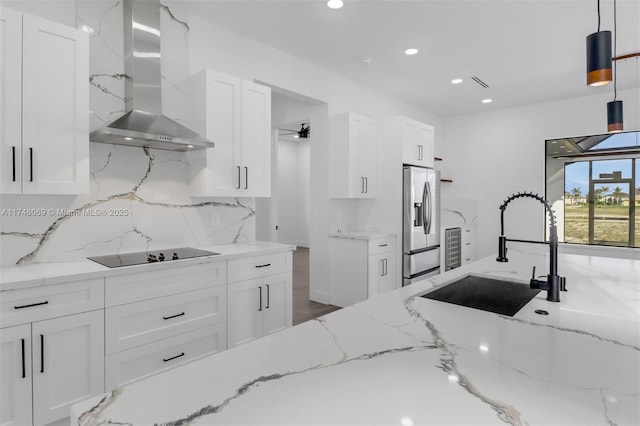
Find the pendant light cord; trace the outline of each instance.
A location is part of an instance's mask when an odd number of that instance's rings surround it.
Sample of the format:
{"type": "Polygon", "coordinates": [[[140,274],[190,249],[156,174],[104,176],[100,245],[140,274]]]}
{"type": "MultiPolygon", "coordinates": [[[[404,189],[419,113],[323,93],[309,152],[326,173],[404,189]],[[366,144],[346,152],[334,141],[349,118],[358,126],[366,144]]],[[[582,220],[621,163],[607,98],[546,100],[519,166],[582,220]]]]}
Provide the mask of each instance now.
{"type": "MultiPolygon", "coordinates": [[[[600,8],[600,0],[597,0],[597,11],[598,21],[597,32],[600,32],[601,21],[600,8]]],[[[615,10],[615,5],[614,8],[615,10]]]]}
{"type": "MultiPolygon", "coordinates": [[[[613,33],[614,41],[614,58],[617,57],[617,4],[616,0],[614,0],[614,35],[613,33]]],[[[614,101],[618,100],[617,99],[617,61],[613,61],[614,71],[614,101]]]]}

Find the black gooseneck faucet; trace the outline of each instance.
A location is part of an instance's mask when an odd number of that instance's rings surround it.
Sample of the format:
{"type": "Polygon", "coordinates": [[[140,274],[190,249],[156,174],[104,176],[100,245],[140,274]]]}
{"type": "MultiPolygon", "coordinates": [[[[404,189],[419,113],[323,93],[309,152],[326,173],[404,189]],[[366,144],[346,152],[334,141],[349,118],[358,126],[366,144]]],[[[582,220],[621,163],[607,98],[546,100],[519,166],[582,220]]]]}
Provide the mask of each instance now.
{"type": "Polygon", "coordinates": [[[554,302],[560,302],[560,291],[566,291],[566,282],[565,277],[560,277],[558,274],[557,260],[558,256],[558,240],[556,223],[556,219],[553,210],[547,201],[539,195],[531,192],[520,192],[507,198],[500,207],[501,213],[501,233],[499,237],[497,262],[508,262],[506,242],[508,241],[541,244],[548,244],[550,247],[550,258],[549,273],[546,281],[535,279],[535,265],[533,269],[532,277],[530,281],[530,288],[535,289],[547,290],[547,296],[546,300],[554,302]],[[504,215],[507,205],[515,199],[524,197],[528,198],[532,198],[541,202],[545,207],[550,217],[549,242],[512,239],[507,239],[504,235],[504,215]]]}

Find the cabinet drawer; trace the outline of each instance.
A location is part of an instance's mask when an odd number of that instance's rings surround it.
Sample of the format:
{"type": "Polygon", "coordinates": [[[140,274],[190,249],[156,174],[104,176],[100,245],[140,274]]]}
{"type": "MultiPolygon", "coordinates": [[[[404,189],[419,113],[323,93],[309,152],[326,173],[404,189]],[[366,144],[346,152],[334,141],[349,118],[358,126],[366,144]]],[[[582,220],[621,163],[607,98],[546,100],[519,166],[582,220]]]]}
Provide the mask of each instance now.
{"type": "Polygon", "coordinates": [[[389,236],[387,237],[370,240],[368,249],[369,251],[369,255],[377,254],[391,251],[395,251],[395,236],[389,236]]]}
{"type": "Polygon", "coordinates": [[[226,323],[219,323],[177,336],[134,348],[105,357],[105,364],[106,392],[115,388],[203,357],[226,349],[226,323]]]}
{"type": "Polygon", "coordinates": [[[292,270],[292,262],[291,264],[292,253],[289,251],[284,253],[280,253],[236,259],[228,261],[228,279],[229,283],[282,273],[292,270]]]}
{"type": "Polygon", "coordinates": [[[80,281],[56,285],[51,285],[3,292],[0,301],[0,324],[5,327],[32,322],[104,308],[104,278],[98,278],[90,280],[80,281]]]}
{"type": "Polygon", "coordinates": [[[215,262],[190,266],[161,268],[157,270],[135,273],[114,277],[105,278],[105,303],[107,307],[115,306],[175,294],[226,284],[226,262],[215,262]]]}
{"type": "Polygon", "coordinates": [[[212,288],[194,291],[160,298],[107,308],[105,312],[106,321],[105,325],[106,353],[110,354],[184,333],[204,326],[226,321],[227,289],[225,285],[212,288]]]}

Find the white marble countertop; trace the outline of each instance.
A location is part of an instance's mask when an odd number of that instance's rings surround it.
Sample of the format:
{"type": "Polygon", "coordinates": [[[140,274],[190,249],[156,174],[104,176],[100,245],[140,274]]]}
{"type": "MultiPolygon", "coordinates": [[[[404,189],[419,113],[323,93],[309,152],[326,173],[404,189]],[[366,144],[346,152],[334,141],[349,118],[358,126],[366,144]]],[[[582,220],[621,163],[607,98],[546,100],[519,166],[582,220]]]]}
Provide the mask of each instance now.
{"type": "Polygon", "coordinates": [[[516,425],[640,425],[640,261],[570,255],[559,256],[559,273],[567,277],[568,292],[561,293],[561,303],[547,302],[544,290],[512,317],[490,313],[417,297],[435,287],[472,273],[528,282],[533,264],[543,273],[547,256],[523,252],[510,246],[508,263],[497,263],[494,258],[487,258],[215,355],[197,361],[75,405],[72,410],[72,424],[95,425],[99,424],[292,425],[445,425],[509,424],[516,425]],[[535,315],[534,309],[547,309],[549,316],[535,315]]]}
{"type": "Polygon", "coordinates": [[[371,231],[344,231],[346,232],[331,233],[329,237],[351,239],[370,240],[390,237],[396,235],[392,233],[377,232],[371,231]]]}
{"type": "MultiPolygon", "coordinates": [[[[197,248],[213,252],[220,253],[219,255],[186,259],[175,261],[114,268],[109,268],[90,260],[86,259],[75,262],[58,262],[26,264],[0,268],[0,292],[61,283],[94,278],[120,275],[155,270],[159,268],[168,268],[198,264],[205,262],[216,262],[249,255],[258,255],[286,251],[295,250],[295,246],[257,241],[231,244],[197,247],[197,248]]],[[[159,248],[152,251],[160,251],[159,248]]]]}

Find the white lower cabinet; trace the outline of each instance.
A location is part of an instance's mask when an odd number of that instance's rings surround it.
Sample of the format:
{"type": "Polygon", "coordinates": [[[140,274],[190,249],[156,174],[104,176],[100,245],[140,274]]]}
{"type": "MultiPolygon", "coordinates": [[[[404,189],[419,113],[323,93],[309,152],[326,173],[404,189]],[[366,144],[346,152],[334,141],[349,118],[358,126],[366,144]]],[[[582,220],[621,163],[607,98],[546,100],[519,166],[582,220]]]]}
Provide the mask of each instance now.
{"type": "Polygon", "coordinates": [[[232,260],[228,261],[228,275],[229,279],[228,290],[228,347],[236,346],[285,328],[292,325],[292,252],[286,252],[267,255],[255,256],[232,260]]]}
{"type": "Polygon", "coordinates": [[[195,360],[226,349],[226,323],[218,323],[165,339],[106,356],[105,361],[106,383],[106,389],[112,389],[195,360]]]}
{"type": "Polygon", "coordinates": [[[4,425],[47,424],[67,417],[72,404],[104,392],[104,319],[102,310],[98,310],[2,329],[2,358],[0,358],[2,377],[2,410],[0,414],[0,424],[4,425]]]}
{"type": "Polygon", "coordinates": [[[33,423],[37,425],[49,423],[68,416],[72,405],[80,401],[104,392],[104,312],[100,310],[32,323],[32,340],[33,354],[32,358],[33,376],[33,423]]]}
{"type": "Polygon", "coordinates": [[[228,284],[228,346],[233,347],[288,327],[292,325],[292,274],[290,272],[228,284]]]}
{"type": "Polygon", "coordinates": [[[0,425],[4,426],[17,425],[30,425],[32,421],[32,383],[31,360],[31,324],[0,329],[0,425]]]}
{"type": "Polygon", "coordinates": [[[106,386],[107,390],[159,373],[202,357],[226,349],[227,296],[226,275],[226,262],[214,262],[107,278],[105,284],[106,307],[105,312],[106,386]]]}
{"type": "Polygon", "coordinates": [[[345,236],[337,236],[330,239],[330,270],[329,303],[336,306],[345,307],[368,299],[372,297],[398,288],[400,284],[400,277],[396,270],[395,235],[377,236],[373,238],[349,237],[349,233],[345,233],[345,236]]]}

